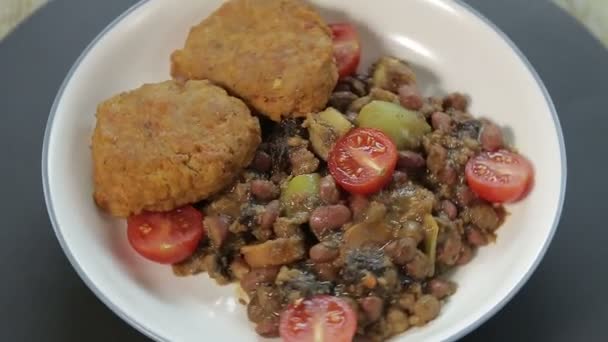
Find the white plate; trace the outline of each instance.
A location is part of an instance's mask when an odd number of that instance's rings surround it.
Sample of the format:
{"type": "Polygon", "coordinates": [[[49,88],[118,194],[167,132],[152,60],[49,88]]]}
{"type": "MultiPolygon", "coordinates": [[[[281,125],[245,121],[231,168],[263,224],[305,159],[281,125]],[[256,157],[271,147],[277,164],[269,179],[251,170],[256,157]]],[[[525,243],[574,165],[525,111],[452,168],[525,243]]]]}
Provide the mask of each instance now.
{"type": "MultiPolygon", "coordinates": [[[[59,241],[70,261],[88,286],[118,315],[145,334],[157,340],[178,341],[250,341],[258,339],[246,317],[245,308],[237,303],[233,287],[219,287],[205,275],[183,279],[173,277],[170,268],[149,263],[136,255],[127,244],[124,222],[110,218],[95,207],[92,197],[92,165],[89,147],[96,106],[102,100],[124,90],[169,78],[169,54],[182,45],[189,29],[221,4],[220,0],[181,0],[177,1],[144,1],[131,8],[107,27],[88,47],[72,68],[58,94],[50,114],[43,151],[43,181],[48,210],[59,241]]],[[[425,94],[459,90],[473,97],[472,113],[491,118],[514,132],[516,146],[534,162],[537,176],[535,189],[524,202],[508,207],[512,214],[500,230],[497,244],[482,249],[471,263],[455,272],[454,277],[460,289],[449,301],[437,319],[422,329],[413,329],[395,338],[396,341],[430,341],[453,340],[466,334],[487,319],[504,305],[526,281],[541,259],[554,233],[562,207],[566,176],[564,143],[553,105],[542,83],[528,62],[512,43],[488,21],[462,3],[445,0],[376,0],[371,4],[366,0],[313,0],[328,21],[350,21],[356,23],[362,37],[364,66],[382,54],[393,54],[407,59],[416,64],[425,94]]]]}

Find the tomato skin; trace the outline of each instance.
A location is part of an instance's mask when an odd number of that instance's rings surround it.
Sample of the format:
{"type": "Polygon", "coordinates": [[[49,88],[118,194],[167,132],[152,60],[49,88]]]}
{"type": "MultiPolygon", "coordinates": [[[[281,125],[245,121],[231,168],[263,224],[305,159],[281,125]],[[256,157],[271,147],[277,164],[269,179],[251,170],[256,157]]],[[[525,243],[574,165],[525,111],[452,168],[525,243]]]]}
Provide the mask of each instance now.
{"type": "Polygon", "coordinates": [[[172,264],[182,261],[192,255],[204,235],[203,216],[200,212],[191,206],[186,206],[169,212],[143,212],[139,214],[130,216],[127,220],[127,235],[130,244],[140,255],[149,260],[163,264],[172,264]]]}
{"type": "Polygon", "coordinates": [[[334,45],[334,54],[338,68],[339,76],[341,78],[354,74],[356,71],[360,61],[361,51],[361,47],[358,35],[353,25],[349,23],[336,23],[328,25],[331,28],[334,45]]]}
{"type": "Polygon", "coordinates": [[[286,342],[315,342],[319,341],[328,342],[351,342],[356,332],[357,324],[357,318],[352,308],[343,300],[337,297],[325,295],[319,295],[309,299],[305,299],[297,302],[289,306],[281,315],[279,330],[281,338],[286,342]]]}
{"type": "Polygon", "coordinates": [[[365,195],[371,194],[378,191],[390,182],[395,169],[398,157],[396,145],[387,135],[377,129],[365,128],[356,128],[338,140],[330,152],[328,159],[328,165],[330,172],[338,184],[350,193],[365,195]]]}
{"type": "Polygon", "coordinates": [[[534,173],[532,164],[524,157],[518,154],[504,150],[500,150],[495,152],[483,152],[469,160],[465,168],[465,172],[467,183],[473,192],[483,199],[495,203],[504,203],[517,201],[523,199],[529,192],[534,182],[534,173]]]}

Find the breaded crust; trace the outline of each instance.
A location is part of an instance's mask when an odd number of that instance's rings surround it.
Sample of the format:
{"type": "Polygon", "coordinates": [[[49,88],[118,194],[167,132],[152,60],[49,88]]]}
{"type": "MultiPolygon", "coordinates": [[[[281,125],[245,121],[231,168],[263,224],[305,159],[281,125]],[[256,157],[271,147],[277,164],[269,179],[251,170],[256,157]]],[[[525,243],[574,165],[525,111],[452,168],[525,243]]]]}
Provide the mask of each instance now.
{"type": "Polygon", "coordinates": [[[190,31],[184,49],[175,51],[171,56],[173,77],[177,79],[208,79],[220,85],[241,98],[257,111],[278,122],[282,117],[303,116],[323,109],[338,79],[337,69],[334,61],[331,31],[315,10],[298,0],[230,0],[190,31]]]}
{"type": "Polygon", "coordinates": [[[199,201],[221,190],[232,182],[240,171],[250,163],[261,140],[261,133],[258,120],[241,100],[230,96],[222,89],[206,81],[189,81],[182,85],[172,80],[156,84],[147,84],[135,90],[119,94],[100,104],[97,110],[97,121],[92,140],[92,153],[94,165],[95,202],[114,216],[124,217],[144,211],[168,211],[183,205],[199,201]]]}

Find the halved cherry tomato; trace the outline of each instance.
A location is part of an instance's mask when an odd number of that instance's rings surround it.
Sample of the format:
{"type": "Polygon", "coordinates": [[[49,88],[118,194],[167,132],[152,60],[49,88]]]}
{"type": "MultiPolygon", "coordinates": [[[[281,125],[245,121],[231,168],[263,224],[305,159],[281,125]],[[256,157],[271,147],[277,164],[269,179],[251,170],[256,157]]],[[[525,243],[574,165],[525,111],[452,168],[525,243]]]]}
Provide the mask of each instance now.
{"type": "Polygon", "coordinates": [[[531,163],[524,157],[518,154],[505,150],[501,150],[496,152],[484,152],[470,159],[466,165],[465,172],[467,182],[472,191],[485,200],[496,203],[510,202],[519,200],[526,195],[533,182],[534,172],[531,163]]]}
{"type": "Polygon", "coordinates": [[[279,326],[280,334],[284,342],[350,342],[354,337],[357,325],[357,319],[353,310],[346,302],[339,298],[325,295],[320,295],[312,298],[299,301],[291,305],[282,313],[279,326]]]}
{"type": "Polygon", "coordinates": [[[348,76],[356,72],[358,66],[360,61],[361,49],[359,39],[356,31],[353,25],[348,23],[337,23],[335,24],[330,24],[329,26],[332,32],[333,39],[334,53],[338,68],[340,78],[348,76]]]}
{"type": "Polygon", "coordinates": [[[182,261],[191,255],[197,247],[204,234],[203,222],[203,215],[197,210],[191,206],[187,206],[168,212],[144,212],[140,214],[131,216],[127,220],[127,229],[128,239],[131,245],[139,254],[148,259],[163,264],[170,264],[182,261]]]}
{"type": "Polygon", "coordinates": [[[368,128],[356,128],[337,141],[329,154],[328,165],[330,172],[339,185],[349,192],[364,195],[376,192],[390,182],[393,173],[397,162],[397,148],[393,141],[385,134],[379,130],[368,128]]]}

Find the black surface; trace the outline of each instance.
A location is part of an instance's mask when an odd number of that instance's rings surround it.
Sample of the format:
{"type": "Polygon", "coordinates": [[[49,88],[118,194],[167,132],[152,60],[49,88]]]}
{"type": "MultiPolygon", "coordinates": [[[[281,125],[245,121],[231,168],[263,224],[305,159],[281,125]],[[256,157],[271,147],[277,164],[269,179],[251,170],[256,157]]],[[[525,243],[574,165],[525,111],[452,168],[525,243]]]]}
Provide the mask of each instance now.
{"type": "MultiPolygon", "coordinates": [[[[55,238],[47,216],[42,194],[40,164],[43,132],[53,99],[68,69],[88,43],[114,18],[135,1],[117,0],[57,0],[46,6],[0,44],[0,109],[2,113],[0,144],[5,151],[0,166],[1,197],[0,268],[3,272],[0,284],[0,341],[144,341],[148,340],[119,319],[90,292],[69,265],[55,238]]],[[[608,79],[608,52],[569,16],[545,1],[513,0],[468,0],[472,5],[492,20],[513,39],[539,72],[555,102],[565,134],[568,157],[568,185],[564,213],[555,238],[544,260],[536,272],[516,297],[498,314],[463,340],[472,341],[606,341],[608,337],[608,301],[604,295],[608,285],[607,249],[608,233],[604,216],[608,185],[604,172],[607,166],[603,144],[608,126],[608,114],[605,109],[608,79]]]]}

